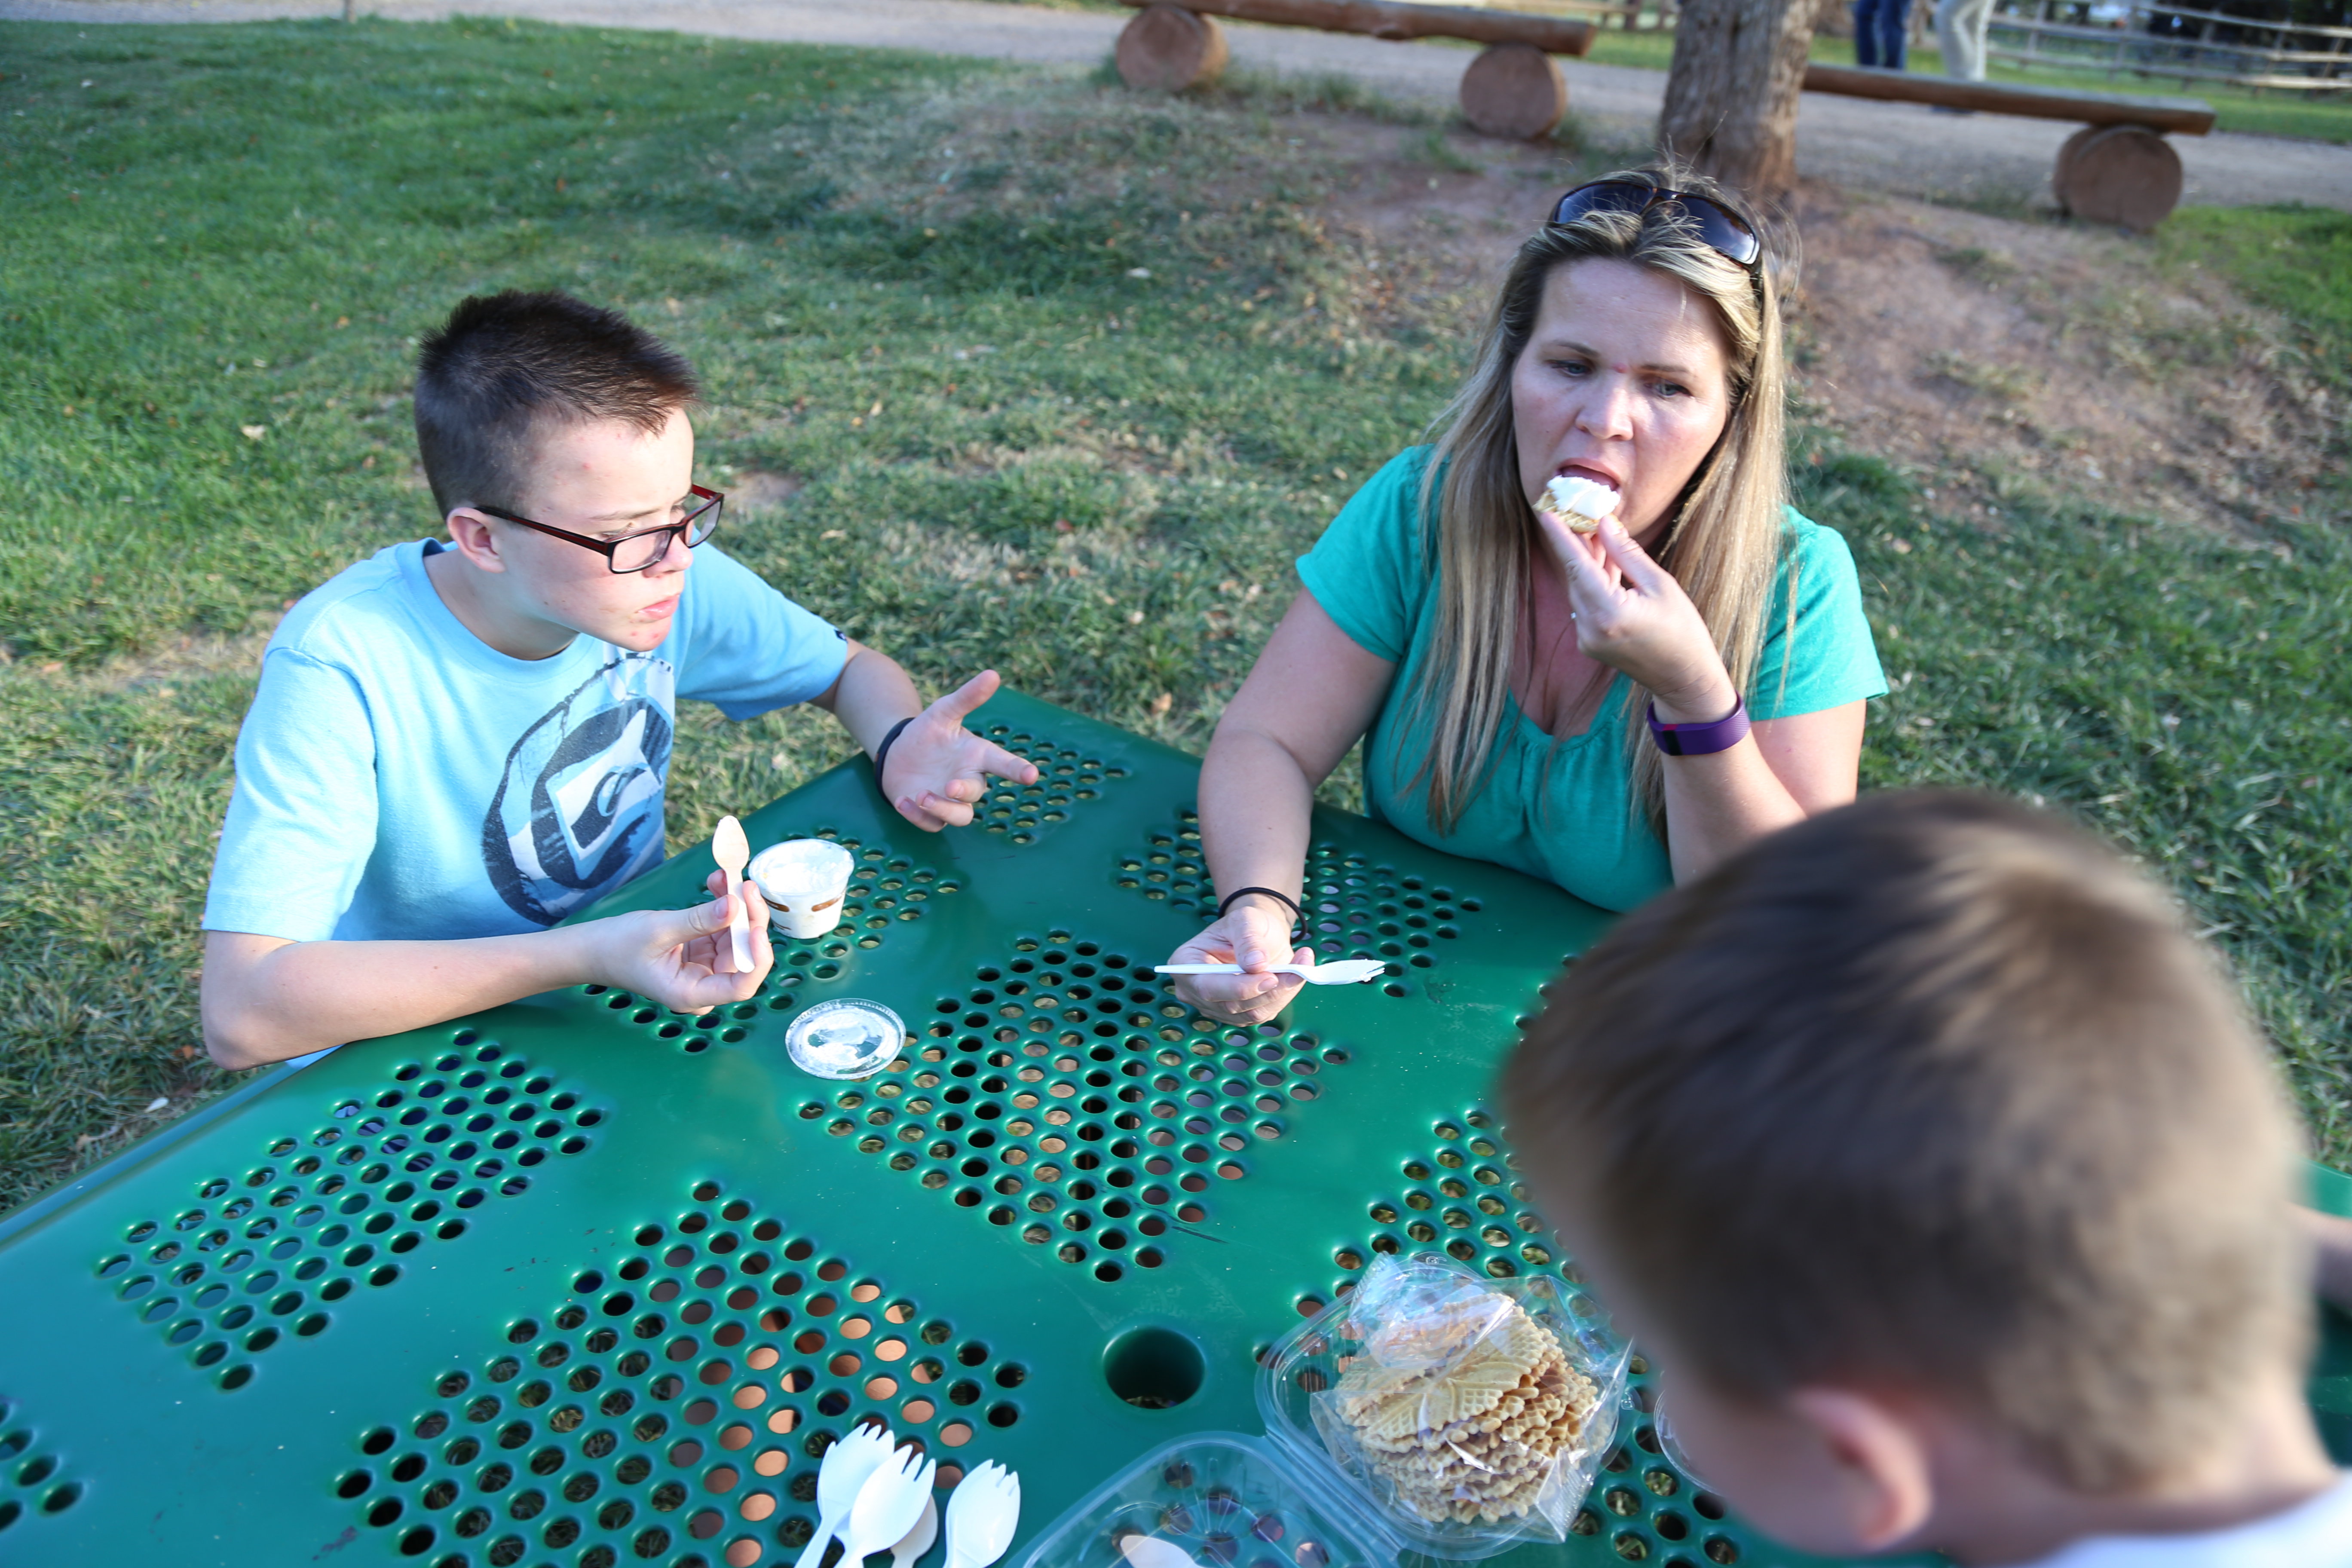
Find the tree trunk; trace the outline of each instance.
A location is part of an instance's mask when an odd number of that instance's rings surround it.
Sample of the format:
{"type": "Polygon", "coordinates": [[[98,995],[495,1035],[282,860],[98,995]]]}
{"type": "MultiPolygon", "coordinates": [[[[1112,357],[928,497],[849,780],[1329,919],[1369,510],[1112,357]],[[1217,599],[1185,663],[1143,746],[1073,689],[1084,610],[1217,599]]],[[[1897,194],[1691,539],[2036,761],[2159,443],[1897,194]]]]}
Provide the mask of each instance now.
{"type": "Polygon", "coordinates": [[[1678,22],[1673,62],[1659,128],[1659,148],[1751,197],[1774,201],[1786,195],[1795,181],[1793,142],[1799,96],[1815,12],[1811,0],[1685,0],[1678,22]]]}

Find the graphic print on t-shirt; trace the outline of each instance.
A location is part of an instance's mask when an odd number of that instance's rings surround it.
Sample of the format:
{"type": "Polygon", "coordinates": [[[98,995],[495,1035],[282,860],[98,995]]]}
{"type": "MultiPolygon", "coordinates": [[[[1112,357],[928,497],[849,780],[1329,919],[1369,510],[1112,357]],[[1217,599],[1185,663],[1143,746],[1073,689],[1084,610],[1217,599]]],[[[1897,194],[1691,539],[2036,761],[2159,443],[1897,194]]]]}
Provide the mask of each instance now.
{"type": "Polygon", "coordinates": [[[664,841],[664,793],[672,742],[675,670],[666,659],[616,650],[606,664],[529,727],[511,749],[482,827],[484,868],[503,902],[540,925],[552,925],[577,907],[660,861],[664,841]]]}

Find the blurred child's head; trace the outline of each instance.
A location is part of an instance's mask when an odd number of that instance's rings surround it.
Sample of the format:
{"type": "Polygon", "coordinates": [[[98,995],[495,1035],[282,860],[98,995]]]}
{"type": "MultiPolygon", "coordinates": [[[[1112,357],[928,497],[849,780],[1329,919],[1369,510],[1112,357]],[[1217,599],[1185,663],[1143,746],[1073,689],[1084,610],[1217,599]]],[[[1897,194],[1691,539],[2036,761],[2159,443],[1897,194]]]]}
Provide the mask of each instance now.
{"type": "Polygon", "coordinates": [[[508,292],[466,299],[421,344],[414,413],[423,466],[453,540],[470,562],[505,579],[500,591],[527,614],[627,647],[652,647],[667,636],[689,546],[674,538],[644,570],[616,573],[604,554],[528,526],[525,521],[606,541],[661,526],[683,515],[690,487],[695,439],[685,411],[698,391],[692,369],[675,351],[621,316],[559,292],[508,292]]]}
{"type": "Polygon", "coordinates": [[[1801,1548],[1834,1553],[1931,1544],[1937,1481],[1916,1434],[1948,1430],[2077,1496],[2113,1498],[2150,1491],[2227,1441],[2245,1389],[2294,1383],[2309,1331],[2307,1267],[2292,1224],[2299,1140],[2272,1070],[2222,977],[2159,890],[2081,833],[2008,803],[1954,794],[1884,795],[1790,828],[1628,917],[1558,984],[1506,1077],[1507,1115],[1539,1204],[1660,1367],[1672,1431],[1706,1480],[1768,1531],[1801,1548]]]}

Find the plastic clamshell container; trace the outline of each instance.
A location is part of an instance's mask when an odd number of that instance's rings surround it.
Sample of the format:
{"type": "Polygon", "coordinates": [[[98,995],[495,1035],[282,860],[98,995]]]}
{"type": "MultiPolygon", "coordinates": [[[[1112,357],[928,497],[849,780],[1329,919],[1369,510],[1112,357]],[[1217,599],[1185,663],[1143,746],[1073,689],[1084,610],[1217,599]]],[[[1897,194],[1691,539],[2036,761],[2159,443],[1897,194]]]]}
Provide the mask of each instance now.
{"type": "Polygon", "coordinates": [[[1130,1463],[1064,1512],[1034,1542],[1019,1568],[1182,1568],[1176,1552],[1200,1568],[1394,1568],[1401,1544],[1385,1535],[1358,1500],[1335,1489],[1328,1463],[1304,1473],[1266,1438],[1225,1432],[1202,1432],[1178,1438],[1130,1463]],[[1138,1537],[1163,1545],[1135,1544],[1138,1537]]]}
{"type": "Polygon", "coordinates": [[[1497,1522],[1430,1521],[1390,1500],[1345,1445],[1327,1442],[1317,1419],[1314,1395],[1338,1384],[1341,1361],[1362,1352],[1350,1319],[1358,1293],[1345,1296],[1285,1336],[1263,1359],[1255,1381],[1256,1401],[1270,1440],[1283,1453],[1287,1471],[1318,1471],[1347,1492],[1349,1513],[1370,1517],[1404,1549],[1454,1561],[1476,1561],[1499,1554],[1527,1541],[1560,1542],[1612,1443],[1627,1393],[1631,1346],[1614,1332],[1599,1303],[1588,1293],[1549,1274],[1484,1279],[1439,1255],[1420,1255],[1412,1264],[1459,1273],[1463,1279],[1509,1298],[1556,1337],[1570,1363],[1596,1384],[1598,1399],[1574,1448],[1563,1454],[1535,1510],[1497,1522]]]}

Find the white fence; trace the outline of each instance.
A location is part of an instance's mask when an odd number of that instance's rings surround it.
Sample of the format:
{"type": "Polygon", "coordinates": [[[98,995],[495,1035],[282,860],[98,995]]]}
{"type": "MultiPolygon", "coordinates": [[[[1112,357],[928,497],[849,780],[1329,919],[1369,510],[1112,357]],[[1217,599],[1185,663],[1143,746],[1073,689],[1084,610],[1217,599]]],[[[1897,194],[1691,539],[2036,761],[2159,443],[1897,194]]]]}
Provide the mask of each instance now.
{"type": "Polygon", "coordinates": [[[2319,93],[2352,90],[2352,28],[2267,21],[2174,5],[2143,4],[2087,5],[2064,0],[2007,0],[1990,19],[1988,54],[2015,64],[2103,69],[2108,74],[2226,82],[2252,89],[2319,93]]]}

